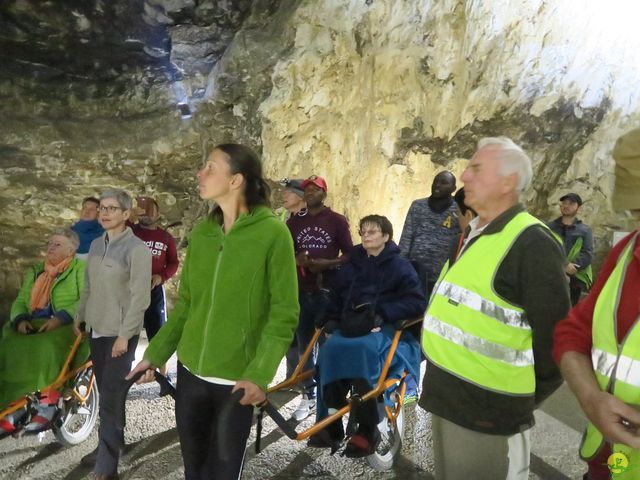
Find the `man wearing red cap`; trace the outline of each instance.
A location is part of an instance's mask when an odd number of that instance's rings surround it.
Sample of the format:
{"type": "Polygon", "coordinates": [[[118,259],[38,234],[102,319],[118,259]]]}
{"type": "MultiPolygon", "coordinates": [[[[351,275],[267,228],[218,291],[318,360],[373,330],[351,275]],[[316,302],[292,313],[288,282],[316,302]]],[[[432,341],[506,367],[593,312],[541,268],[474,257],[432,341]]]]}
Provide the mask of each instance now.
{"type": "MultiPolygon", "coordinates": [[[[304,199],[308,208],[291,216],[287,223],[293,237],[298,273],[300,313],[299,322],[294,341],[299,353],[303,353],[313,335],[316,322],[322,319],[327,305],[327,293],[332,284],[335,270],[347,261],[346,255],[353,246],[348,223],[345,217],[333,211],[323,203],[327,195],[327,182],[321,177],[314,175],[302,182],[300,187],[304,192],[304,199]]],[[[293,414],[293,418],[300,422],[315,410],[315,392],[312,378],[303,385],[305,391],[299,407],[293,414]]],[[[314,358],[310,358],[304,368],[305,371],[314,367],[314,358]]],[[[296,364],[299,358],[288,358],[288,362],[296,364]]]]}

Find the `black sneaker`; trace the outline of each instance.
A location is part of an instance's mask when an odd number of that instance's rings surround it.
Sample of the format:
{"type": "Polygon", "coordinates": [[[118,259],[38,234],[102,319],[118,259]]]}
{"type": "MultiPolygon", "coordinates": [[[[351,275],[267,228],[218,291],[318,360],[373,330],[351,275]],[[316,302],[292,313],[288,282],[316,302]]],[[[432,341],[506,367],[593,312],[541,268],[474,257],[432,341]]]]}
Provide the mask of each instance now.
{"type": "MultiPolygon", "coordinates": [[[[98,449],[98,447],[97,447],[89,453],[82,457],[80,461],[80,464],[85,467],[94,467],[97,459],[98,449]]],[[[124,453],[124,447],[120,449],[120,456],[122,457],[124,453]]]]}
{"type": "Polygon", "coordinates": [[[344,429],[341,420],[337,420],[315,434],[310,436],[307,442],[307,446],[314,448],[330,448],[332,453],[338,450],[344,438],[344,429]]]}
{"type": "Polygon", "coordinates": [[[80,461],[80,464],[85,467],[94,467],[96,462],[98,450],[98,447],[97,447],[89,453],[82,457],[80,461]]]}

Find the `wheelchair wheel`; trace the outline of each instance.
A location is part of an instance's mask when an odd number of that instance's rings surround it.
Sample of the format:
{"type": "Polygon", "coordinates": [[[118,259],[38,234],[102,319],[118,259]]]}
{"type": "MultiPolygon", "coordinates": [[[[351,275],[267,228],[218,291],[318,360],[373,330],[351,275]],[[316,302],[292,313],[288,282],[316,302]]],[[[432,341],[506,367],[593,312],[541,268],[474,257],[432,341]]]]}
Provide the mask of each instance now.
{"type": "MultiPolygon", "coordinates": [[[[89,437],[95,425],[97,419],[99,406],[99,394],[97,384],[95,380],[85,404],[81,404],[77,399],[73,398],[69,401],[63,414],[55,423],[52,429],[57,440],[62,444],[66,446],[71,446],[81,443],[89,437]]],[[[85,396],[89,390],[91,375],[91,369],[87,369],[78,375],[75,383],[75,387],[80,395],[85,396]]]]}
{"type": "Polygon", "coordinates": [[[374,470],[381,471],[385,471],[392,468],[395,456],[400,451],[404,429],[404,406],[401,404],[398,412],[395,423],[390,421],[383,409],[382,420],[378,425],[381,438],[375,453],[366,457],[368,463],[374,470]]]}

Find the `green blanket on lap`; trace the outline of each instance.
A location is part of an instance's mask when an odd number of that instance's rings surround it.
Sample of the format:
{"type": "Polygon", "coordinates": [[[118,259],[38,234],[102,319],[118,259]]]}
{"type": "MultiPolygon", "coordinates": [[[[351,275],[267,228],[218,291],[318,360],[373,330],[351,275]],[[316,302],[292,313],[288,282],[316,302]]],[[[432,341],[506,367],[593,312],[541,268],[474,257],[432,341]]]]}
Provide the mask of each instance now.
{"type": "MultiPolygon", "coordinates": [[[[72,325],[63,326],[48,332],[23,335],[14,331],[9,323],[3,326],[0,342],[0,410],[4,409],[11,403],[25,395],[40,389],[52,383],[58,376],[66,359],[70,352],[75,339],[72,325]]],[[[89,357],[89,342],[83,341],[72,363],[73,366],[78,366],[87,361],[89,357]]],[[[36,330],[44,323],[46,319],[36,319],[31,322],[36,330]]]]}

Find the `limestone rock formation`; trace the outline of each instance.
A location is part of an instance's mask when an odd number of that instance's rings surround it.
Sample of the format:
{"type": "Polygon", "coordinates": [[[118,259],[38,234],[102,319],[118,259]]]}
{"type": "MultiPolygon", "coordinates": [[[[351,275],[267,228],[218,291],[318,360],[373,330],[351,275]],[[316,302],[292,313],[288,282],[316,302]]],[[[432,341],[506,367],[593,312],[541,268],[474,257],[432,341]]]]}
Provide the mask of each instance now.
{"type": "Polygon", "coordinates": [[[399,236],[410,200],[427,195],[434,174],[445,168],[460,174],[480,137],[505,134],[522,144],[534,160],[534,183],[524,199],[533,212],[547,219],[556,215],[556,202],[563,191],[576,191],[586,199],[583,217],[595,227],[598,251],[606,250],[612,230],[630,228],[623,217],[612,212],[608,200],[613,185],[610,151],[617,137],[640,122],[639,94],[635,86],[640,68],[640,50],[632,21],[635,15],[614,15],[612,6],[581,0],[397,0],[236,0],[125,0],[78,2],[7,1],[0,4],[0,115],[0,314],[4,316],[25,268],[40,256],[50,228],[74,222],[81,198],[112,186],[157,196],[167,223],[181,223],[171,231],[182,239],[207,207],[197,198],[193,176],[211,144],[233,140],[246,143],[262,153],[270,179],[321,174],[329,181],[329,204],[355,224],[360,216],[374,212],[389,215],[399,236]]]}
{"type": "Polygon", "coordinates": [[[301,6],[295,14],[296,38],[294,49],[276,67],[271,95],[260,107],[265,118],[262,137],[268,170],[271,176],[325,174],[333,188],[332,202],[338,211],[345,211],[353,221],[365,213],[376,211],[388,214],[399,231],[411,199],[427,195],[434,173],[446,167],[459,174],[480,137],[505,134],[522,144],[534,161],[535,179],[526,199],[533,212],[545,217],[556,214],[556,202],[562,192],[573,189],[586,197],[585,217],[597,226],[610,219],[610,208],[606,200],[612,185],[609,151],[618,135],[638,122],[638,96],[632,85],[639,63],[628,61],[637,55],[622,48],[602,20],[600,7],[577,8],[572,2],[526,1],[355,2],[325,1],[301,6]]]}

